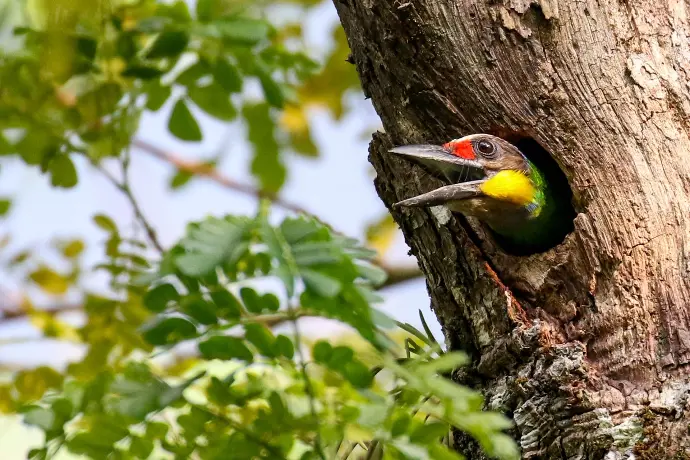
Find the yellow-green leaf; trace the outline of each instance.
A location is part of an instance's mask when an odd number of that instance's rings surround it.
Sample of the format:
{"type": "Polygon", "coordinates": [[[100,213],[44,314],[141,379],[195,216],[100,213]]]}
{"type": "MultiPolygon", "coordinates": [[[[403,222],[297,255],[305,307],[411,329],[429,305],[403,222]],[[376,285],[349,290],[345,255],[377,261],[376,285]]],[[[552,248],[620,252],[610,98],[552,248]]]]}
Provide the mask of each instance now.
{"type": "Polygon", "coordinates": [[[58,273],[47,266],[41,265],[40,267],[29,275],[29,278],[40,287],[44,292],[55,295],[62,295],[66,293],[70,285],[69,280],[64,276],[58,273]]]}
{"type": "Polygon", "coordinates": [[[0,198],[0,216],[3,216],[9,212],[12,203],[10,199],[4,198],[0,198]]]}
{"type": "Polygon", "coordinates": [[[74,258],[80,255],[83,251],[85,246],[82,240],[72,240],[65,243],[62,247],[62,252],[65,257],[70,258],[74,258]]]}

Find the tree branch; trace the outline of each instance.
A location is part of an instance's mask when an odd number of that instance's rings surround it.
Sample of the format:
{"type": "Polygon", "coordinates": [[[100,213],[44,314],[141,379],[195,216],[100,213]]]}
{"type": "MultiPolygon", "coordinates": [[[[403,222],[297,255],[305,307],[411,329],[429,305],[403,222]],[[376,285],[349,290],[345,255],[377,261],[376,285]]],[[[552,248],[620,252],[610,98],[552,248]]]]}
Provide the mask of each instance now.
{"type": "Polygon", "coordinates": [[[417,265],[399,266],[392,266],[388,265],[383,262],[377,261],[376,264],[386,272],[388,276],[385,282],[377,288],[383,289],[392,287],[410,280],[419,278],[423,276],[423,274],[417,265]]]}
{"type": "Polygon", "coordinates": [[[174,166],[179,170],[196,176],[205,177],[224,187],[243,194],[260,199],[264,198],[269,200],[276,205],[293,212],[308,214],[312,214],[298,205],[282,198],[273,193],[267,192],[250,185],[233,180],[221,174],[213,167],[202,162],[186,160],[178,157],[158,147],[140,139],[134,139],[131,145],[142,151],[174,166]]]}
{"type": "MultiPolygon", "coordinates": [[[[185,160],[150,143],[140,139],[134,139],[131,145],[142,151],[174,166],[181,171],[198,176],[207,178],[228,189],[259,199],[266,198],[276,205],[292,212],[305,214],[316,217],[299,205],[283,199],[274,194],[266,192],[247,184],[235,181],[221,174],[217,169],[202,162],[185,160]]],[[[391,267],[380,261],[374,261],[375,264],[386,271],[388,275],[387,281],[380,287],[385,288],[422,276],[422,272],[417,266],[401,267],[391,267]]],[[[331,228],[329,224],[323,223],[331,228]]]]}
{"type": "MultiPolygon", "coordinates": [[[[0,307],[0,325],[8,321],[24,319],[30,315],[31,311],[15,306],[10,306],[6,307],[0,307]]],[[[83,310],[83,303],[76,303],[72,304],[60,304],[42,309],[35,309],[34,311],[55,315],[73,312],[78,312],[83,310]]]]}

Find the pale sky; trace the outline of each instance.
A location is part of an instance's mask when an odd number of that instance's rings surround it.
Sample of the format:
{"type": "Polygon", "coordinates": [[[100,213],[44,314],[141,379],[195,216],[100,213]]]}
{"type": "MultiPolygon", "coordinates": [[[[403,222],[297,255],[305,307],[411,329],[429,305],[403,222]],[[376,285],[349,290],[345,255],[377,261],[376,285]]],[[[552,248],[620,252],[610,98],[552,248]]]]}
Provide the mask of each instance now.
{"type": "MultiPolygon", "coordinates": [[[[373,172],[367,160],[371,129],[380,128],[376,113],[360,93],[348,98],[350,113],[341,122],[335,122],[324,112],[312,113],[312,130],[322,158],[314,160],[291,156],[288,182],[280,196],[300,204],[340,231],[363,239],[366,223],[380,217],[385,210],[373,187],[373,172]]],[[[7,220],[0,220],[0,236],[9,233],[13,238],[11,247],[47,247],[50,240],[57,236],[69,237],[80,236],[87,242],[86,267],[103,261],[102,233],[90,220],[95,213],[107,213],[123,227],[131,221],[131,209],[120,193],[83,162],[78,162],[80,181],[78,186],[70,190],[52,188],[47,177],[17,161],[4,159],[0,160],[0,195],[11,195],[16,200],[7,220]]],[[[187,222],[214,215],[255,213],[257,200],[227,190],[200,178],[176,193],[168,190],[167,183],[174,169],[157,159],[133,150],[132,183],[135,194],[145,214],[153,224],[163,244],[172,244],[182,235],[187,222]]],[[[248,182],[248,147],[244,141],[244,129],[238,123],[227,125],[197,113],[205,137],[203,143],[182,143],[166,132],[167,117],[170,107],[166,106],[158,113],[147,113],[143,118],[138,137],[186,158],[199,159],[209,155],[221,146],[228,155],[220,167],[223,174],[243,182],[248,182]]],[[[64,344],[28,343],[8,345],[2,343],[12,338],[39,336],[30,325],[15,323],[0,326],[0,365],[32,366],[46,364],[60,367],[69,360],[80,357],[80,349],[64,344]]],[[[385,302],[382,309],[398,319],[420,327],[417,310],[421,308],[437,339],[442,339],[440,328],[430,310],[424,280],[414,280],[384,292],[385,302]]],[[[331,3],[326,2],[306,18],[307,46],[316,54],[330,44],[331,26],[338,18],[331,3]]],[[[0,452],[3,460],[19,460],[24,458],[28,441],[18,434],[25,431],[14,422],[0,418],[0,452]]],[[[317,318],[304,321],[302,328],[308,334],[329,335],[333,325],[317,318]]],[[[414,264],[414,260],[408,256],[406,244],[399,238],[388,258],[392,263],[414,264]]],[[[12,290],[21,290],[15,279],[2,279],[0,301],[11,303],[12,290]]],[[[90,276],[88,284],[94,291],[104,284],[103,276],[90,276]]],[[[276,208],[276,218],[283,213],[276,208]]]]}

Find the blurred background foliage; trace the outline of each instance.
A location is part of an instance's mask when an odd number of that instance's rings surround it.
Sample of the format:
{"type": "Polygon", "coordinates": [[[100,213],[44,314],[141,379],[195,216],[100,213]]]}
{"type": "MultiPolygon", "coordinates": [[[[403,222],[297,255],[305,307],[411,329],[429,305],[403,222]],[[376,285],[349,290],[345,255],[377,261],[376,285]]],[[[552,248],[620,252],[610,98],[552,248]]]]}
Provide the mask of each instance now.
{"type": "MultiPolygon", "coordinates": [[[[316,163],[322,154],[315,137],[314,110],[339,122],[348,114],[348,97],[363,98],[342,29],[334,22],[329,45],[313,53],[305,43],[305,18],[317,9],[333,8],[320,0],[176,0],[0,0],[0,168],[0,180],[22,168],[36,169],[56,191],[73,189],[88,180],[105,181],[123,196],[135,220],[129,227],[106,209],[91,216],[99,235],[97,263],[86,262],[90,243],[78,235],[55,236],[48,244],[16,246],[17,234],[4,225],[15,211],[17,193],[3,191],[0,200],[0,323],[9,333],[0,346],[36,340],[41,343],[38,353],[51,355],[56,344],[71,343],[81,351],[64,365],[0,366],[0,413],[16,416],[38,436],[16,450],[18,458],[290,458],[453,459],[451,428],[469,433],[496,458],[516,458],[516,446],[503,432],[511,424],[498,413],[482,412],[482,395],[446,379],[466,358],[462,353],[445,353],[420,313],[421,330],[387,316],[380,308],[381,290],[421,276],[415,265],[390,263],[385,256],[400,238],[396,224],[382,207],[363,231],[364,243],[346,236],[283,195],[295,157],[316,163]],[[188,224],[180,237],[161,239],[156,222],[148,219],[132,183],[141,154],[172,165],[168,188],[177,192],[204,180],[256,201],[254,214],[213,215],[188,224]],[[212,132],[209,121],[238,128],[209,153],[190,159],[176,154],[142,134],[142,120],[154,113],[168,133],[180,143],[201,144],[212,132]],[[346,335],[318,340],[297,319],[316,316],[348,327],[346,335]],[[248,142],[250,149],[241,171],[233,176],[224,173],[230,143],[248,142]],[[17,337],[11,324],[29,323],[36,334],[17,337]],[[95,290],[87,282],[96,272],[104,282],[95,290]]],[[[7,452],[19,440],[0,435],[0,451],[7,452]]],[[[363,136],[378,128],[374,122],[363,136]]]]}

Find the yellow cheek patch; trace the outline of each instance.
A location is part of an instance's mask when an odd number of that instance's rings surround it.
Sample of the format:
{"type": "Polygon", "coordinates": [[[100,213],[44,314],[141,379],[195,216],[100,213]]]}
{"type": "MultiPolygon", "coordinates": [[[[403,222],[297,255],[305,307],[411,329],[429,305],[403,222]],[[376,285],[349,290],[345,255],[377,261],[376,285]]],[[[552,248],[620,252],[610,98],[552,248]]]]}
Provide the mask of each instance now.
{"type": "Polygon", "coordinates": [[[523,172],[512,170],[504,170],[497,173],[480,186],[480,190],[486,195],[496,199],[513,203],[521,206],[525,206],[529,204],[534,200],[536,189],[531,180],[523,172]]]}

